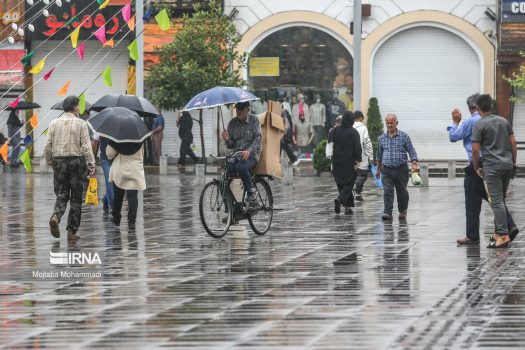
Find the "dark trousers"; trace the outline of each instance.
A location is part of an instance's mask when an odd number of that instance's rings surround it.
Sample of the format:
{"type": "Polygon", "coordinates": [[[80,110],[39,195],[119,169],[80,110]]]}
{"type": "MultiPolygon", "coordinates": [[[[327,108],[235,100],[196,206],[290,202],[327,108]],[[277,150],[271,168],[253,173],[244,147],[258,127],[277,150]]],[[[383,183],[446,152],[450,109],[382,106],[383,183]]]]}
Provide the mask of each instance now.
{"type": "Polygon", "coordinates": [[[21,144],[20,144],[22,140],[21,136],[20,127],[16,127],[11,125],[8,125],[8,135],[10,139],[10,144],[12,147],[11,157],[10,160],[10,164],[15,165],[19,163],[19,155],[21,148],[21,144]]]}
{"type": "Polygon", "coordinates": [[[128,224],[136,222],[137,211],[138,207],[138,190],[125,190],[120,188],[113,183],[114,191],[114,198],[112,214],[115,219],[120,222],[121,215],[121,211],[123,203],[124,196],[127,192],[128,206],[128,224]]]}
{"type": "Polygon", "coordinates": [[[363,190],[363,188],[368,176],[368,168],[367,170],[361,169],[357,169],[356,175],[355,186],[355,190],[356,194],[360,194],[363,190]]]}
{"type": "Polygon", "coordinates": [[[186,160],[186,155],[190,156],[196,164],[198,161],[198,157],[196,156],[191,148],[191,143],[192,141],[185,139],[181,139],[180,154],[178,163],[181,164],[185,164],[186,160]]]}
{"type": "Polygon", "coordinates": [[[381,169],[381,178],[384,190],[384,213],[387,214],[392,215],[394,198],[394,189],[397,196],[398,210],[400,213],[407,210],[409,201],[409,194],[406,187],[407,187],[409,176],[408,166],[405,164],[398,167],[389,167],[383,166],[381,169]]]}
{"type": "Polygon", "coordinates": [[[82,195],[83,189],[83,178],[87,177],[87,167],[84,157],[65,157],[63,158],[57,158],[53,160],[54,184],[54,191],[56,195],[56,202],[54,208],[54,213],[60,221],[65,212],[68,202],[70,202],[70,209],[68,217],[67,229],[77,232],[79,228],[81,220],[82,195]]]}
{"type": "MultiPolygon", "coordinates": [[[[487,201],[487,197],[482,178],[479,177],[474,170],[472,164],[471,164],[464,169],[465,173],[464,183],[465,197],[466,223],[466,235],[469,239],[477,241],[479,240],[480,223],[480,214],[483,200],[487,201]]],[[[505,205],[507,225],[509,229],[515,226],[512,216],[505,205]]]]}
{"type": "Polygon", "coordinates": [[[226,166],[227,170],[227,176],[233,176],[238,174],[243,182],[244,188],[247,191],[253,188],[253,183],[251,177],[250,170],[256,166],[257,162],[253,156],[250,156],[247,160],[239,159],[235,159],[234,162],[228,162],[226,166]]]}
{"type": "Polygon", "coordinates": [[[284,150],[288,157],[290,161],[290,163],[295,163],[297,160],[297,158],[293,152],[289,143],[285,143],[282,139],[281,142],[281,152],[284,150]]]}
{"type": "Polygon", "coordinates": [[[352,180],[348,182],[344,183],[336,183],[338,188],[339,194],[338,198],[341,204],[345,207],[354,207],[355,205],[354,198],[352,190],[354,185],[354,177],[352,177],[352,180]]]}

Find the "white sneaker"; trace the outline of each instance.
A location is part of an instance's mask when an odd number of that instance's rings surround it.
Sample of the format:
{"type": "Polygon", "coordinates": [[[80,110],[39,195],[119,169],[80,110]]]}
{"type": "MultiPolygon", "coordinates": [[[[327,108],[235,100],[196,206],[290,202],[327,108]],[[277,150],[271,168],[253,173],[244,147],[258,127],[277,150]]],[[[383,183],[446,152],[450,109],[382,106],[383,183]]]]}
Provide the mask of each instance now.
{"type": "Polygon", "coordinates": [[[300,160],[299,159],[297,160],[293,163],[292,162],[292,166],[296,166],[300,164],[300,160]]]}

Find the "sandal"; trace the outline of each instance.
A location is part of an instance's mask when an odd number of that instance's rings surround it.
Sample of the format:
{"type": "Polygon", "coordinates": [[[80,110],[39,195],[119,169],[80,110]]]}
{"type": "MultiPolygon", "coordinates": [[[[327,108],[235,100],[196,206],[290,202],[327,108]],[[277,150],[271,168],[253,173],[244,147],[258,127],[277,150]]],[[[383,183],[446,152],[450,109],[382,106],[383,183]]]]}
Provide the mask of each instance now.
{"type": "Polygon", "coordinates": [[[492,249],[507,248],[510,242],[511,241],[508,241],[502,244],[498,245],[497,245],[495,241],[493,242],[491,242],[487,247],[487,248],[492,249]]]}

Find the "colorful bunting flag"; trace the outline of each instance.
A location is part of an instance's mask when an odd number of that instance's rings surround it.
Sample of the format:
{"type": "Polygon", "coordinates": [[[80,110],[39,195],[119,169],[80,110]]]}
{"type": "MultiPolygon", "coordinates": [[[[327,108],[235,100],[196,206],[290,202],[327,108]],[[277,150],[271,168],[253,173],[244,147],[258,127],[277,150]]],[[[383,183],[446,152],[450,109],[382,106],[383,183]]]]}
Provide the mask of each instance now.
{"type": "Polygon", "coordinates": [[[74,48],[78,47],[77,46],[78,39],[80,31],[81,26],[79,26],[71,33],[70,37],[73,49],[74,48]]]}
{"type": "Polygon", "coordinates": [[[114,40],[112,37],[110,40],[106,41],[103,45],[103,47],[109,47],[113,48],[114,46],[114,40]]]}
{"type": "Polygon", "coordinates": [[[125,22],[127,22],[130,20],[131,14],[131,4],[130,2],[126,2],[128,3],[123,7],[122,11],[122,15],[125,22]]]}
{"type": "Polygon", "coordinates": [[[30,65],[32,56],[33,56],[34,52],[32,50],[31,52],[25,55],[21,60],[22,63],[26,66],[30,65]]]}
{"type": "Polygon", "coordinates": [[[109,66],[103,71],[102,76],[104,78],[104,82],[108,87],[112,87],[112,86],[111,67],[109,66]]]}
{"type": "Polygon", "coordinates": [[[107,7],[107,6],[111,0],[106,0],[105,2],[100,5],[99,10],[101,10],[107,7]]]}
{"type": "Polygon", "coordinates": [[[130,31],[134,31],[135,29],[135,20],[136,16],[134,14],[132,18],[131,16],[131,19],[127,22],[128,28],[129,26],[130,31]]]}
{"type": "Polygon", "coordinates": [[[23,140],[23,142],[26,146],[30,144],[31,144],[32,140],[32,137],[29,135],[27,135],[23,140]]]}
{"type": "Polygon", "coordinates": [[[9,107],[13,108],[11,109],[16,109],[16,108],[18,105],[20,101],[21,97],[20,95],[19,97],[18,97],[9,104],[9,107]]]}
{"type": "Polygon", "coordinates": [[[48,134],[48,129],[46,128],[43,133],[46,137],[48,134]]]}
{"type": "Polygon", "coordinates": [[[86,105],[86,102],[84,93],[82,93],[79,97],[79,104],[80,114],[84,114],[86,105]]]}
{"type": "Polygon", "coordinates": [[[96,38],[103,44],[107,41],[105,33],[106,33],[105,25],[104,23],[94,34],[96,38]]]}
{"type": "Polygon", "coordinates": [[[68,90],[71,83],[71,80],[68,80],[66,84],[60,88],[61,89],[57,92],[57,96],[64,96],[66,95],[68,90]]]}
{"type": "Polygon", "coordinates": [[[0,155],[3,159],[5,163],[7,163],[8,157],[8,144],[7,142],[0,146],[0,155]]]}
{"type": "Polygon", "coordinates": [[[144,15],[142,19],[146,22],[150,20],[152,17],[154,13],[154,8],[151,4],[148,9],[144,15]]]}
{"type": "Polygon", "coordinates": [[[33,129],[36,129],[38,125],[38,115],[35,113],[29,120],[29,122],[33,129]]]}
{"type": "Polygon", "coordinates": [[[102,5],[104,1],[105,0],[97,0],[97,3],[100,5],[102,5]]]}
{"type": "Polygon", "coordinates": [[[138,58],[138,51],[137,42],[135,38],[127,47],[130,52],[130,58],[136,61],[138,58]]]}
{"type": "Polygon", "coordinates": [[[64,26],[67,27],[73,23],[74,22],[80,22],[79,18],[77,17],[79,16],[75,16],[73,17],[69,20],[68,20],[64,26]]]}
{"type": "Polygon", "coordinates": [[[83,61],[84,55],[85,43],[81,43],[83,44],[78,45],[77,49],[77,53],[81,61],[82,59],[83,61]]]}
{"type": "Polygon", "coordinates": [[[54,66],[52,69],[45,74],[43,78],[47,81],[49,79],[55,68],[54,66]]]}
{"type": "Polygon", "coordinates": [[[161,30],[165,31],[169,29],[170,29],[171,25],[170,19],[166,9],[164,9],[158,13],[155,17],[156,20],[161,30]]]}
{"type": "Polygon", "coordinates": [[[22,154],[19,159],[21,160],[27,172],[31,172],[32,170],[31,162],[30,161],[29,151],[27,148],[22,154]]]}
{"type": "Polygon", "coordinates": [[[45,63],[46,57],[45,57],[41,60],[34,66],[33,65],[32,69],[28,72],[32,74],[37,74],[41,72],[45,65],[45,63]]]}

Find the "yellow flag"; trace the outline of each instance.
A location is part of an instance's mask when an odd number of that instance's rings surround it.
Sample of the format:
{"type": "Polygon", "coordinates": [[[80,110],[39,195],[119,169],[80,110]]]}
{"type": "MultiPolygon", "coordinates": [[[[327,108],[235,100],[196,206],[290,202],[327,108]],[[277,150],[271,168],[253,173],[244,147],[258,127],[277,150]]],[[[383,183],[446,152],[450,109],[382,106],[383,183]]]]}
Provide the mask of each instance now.
{"type": "Polygon", "coordinates": [[[3,161],[7,163],[8,157],[8,146],[7,142],[0,146],[0,156],[5,160],[3,161]]]}
{"type": "Polygon", "coordinates": [[[68,90],[71,83],[71,80],[68,80],[66,84],[63,86],[61,88],[57,93],[57,96],[64,96],[66,95],[68,90]]]}
{"type": "Polygon", "coordinates": [[[27,148],[22,154],[20,157],[20,159],[22,162],[27,172],[31,172],[32,169],[29,153],[27,148]]]}
{"type": "Polygon", "coordinates": [[[30,118],[29,122],[33,129],[37,128],[38,124],[38,117],[36,113],[30,118]]]}
{"type": "Polygon", "coordinates": [[[107,7],[110,1],[111,0],[107,0],[102,4],[100,5],[99,10],[101,10],[107,7]]]}
{"type": "Polygon", "coordinates": [[[158,13],[155,17],[156,20],[161,30],[165,31],[169,29],[170,29],[171,25],[170,19],[166,9],[164,9],[158,13]]]}
{"type": "Polygon", "coordinates": [[[85,96],[83,92],[79,97],[79,102],[80,114],[84,114],[86,105],[85,96]]]}
{"type": "Polygon", "coordinates": [[[72,47],[75,48],[77,47],[77,44],[80,31],[81,26],[79,26],[71,33],[70,40],[71,38],[72,47]]]}
{"type": "Polygon", "coordinates": [[[41,60],[34,66],[32,68],[29,72],[33,74],[38,74],[44,68],[46,57],[45,57],[41,60]]]}

